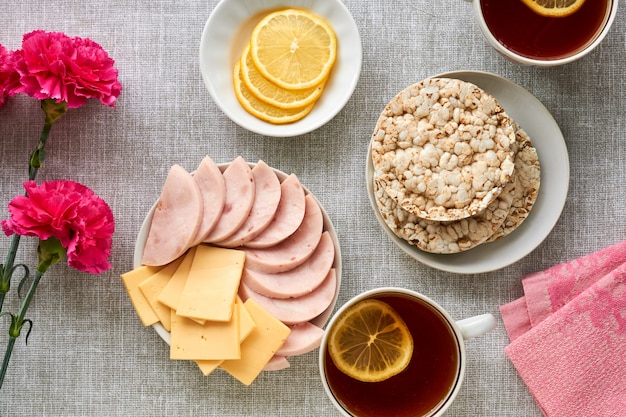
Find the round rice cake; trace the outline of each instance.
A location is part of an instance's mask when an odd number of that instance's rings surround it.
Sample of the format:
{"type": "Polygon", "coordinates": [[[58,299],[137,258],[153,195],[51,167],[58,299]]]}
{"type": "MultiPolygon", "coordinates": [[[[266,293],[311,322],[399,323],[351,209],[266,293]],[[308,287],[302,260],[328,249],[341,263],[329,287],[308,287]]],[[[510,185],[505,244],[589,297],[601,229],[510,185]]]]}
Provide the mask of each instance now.
{"type": "Polygon", "coordinates": [[[452,221],[471,217],[483,211],[496,199],[510,179],[514,169],[515,148],[515,133],[512,121],[495,98],[475,85],[461,80],[446,78],[430,78],[407,87],[389,102],[379,117],[373,134],[371,147],[375,178],[394,201],[406,211],[424,219],[436,221],[452,221]]]}
{"type": "Polygon", "coordinates": [[[442,222],[423,219],[403,209],[385,191],[380,181],[374,180],[373,186],[375,199],[380,213],[385,222],[393,233],[400,238],[426,252],[438,254],[452,254],[462,252],[473,248],[488,240],[501,226],[508,214],[512,201],[512,194],[502,193],[484,210],[475,216],[453,221],[442,222]]]}
{"type": "Polygon", "coordinates": [[[512,203],[508,214],[505,220],[500,227],[487,241],[492,242],[511,233],[526,219],[535,203],[538,195],[540,184],[540,164],[537,152],[533,146],[530,138],[526,132],[520,128],[516,128],[516,136],[519,147],[515,160],[515,172],[513,180],[505,188],[504,193],[510,193],[512,196],[512,203]]]}

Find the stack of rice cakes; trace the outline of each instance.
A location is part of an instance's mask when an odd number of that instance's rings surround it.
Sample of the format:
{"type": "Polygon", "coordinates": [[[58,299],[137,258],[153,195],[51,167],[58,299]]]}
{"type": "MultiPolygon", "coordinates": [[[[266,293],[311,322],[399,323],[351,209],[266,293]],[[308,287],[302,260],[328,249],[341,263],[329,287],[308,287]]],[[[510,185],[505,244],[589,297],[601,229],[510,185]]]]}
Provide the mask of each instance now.
{"type": "Polygon", "coordinates": [[[536,200],[540,184],[540,165],[537,153],[528,135],[507,114],[495,98],[474,84],[451,78],[430,78],[407,87],[388,103],[378,120],[372,137],[371,152],[374,169],[373,186],[378,209],[389,228],[400,238],[426,252],[441,254],[459,253],[500,238],[512,232],[526,219],[536,200]]]}

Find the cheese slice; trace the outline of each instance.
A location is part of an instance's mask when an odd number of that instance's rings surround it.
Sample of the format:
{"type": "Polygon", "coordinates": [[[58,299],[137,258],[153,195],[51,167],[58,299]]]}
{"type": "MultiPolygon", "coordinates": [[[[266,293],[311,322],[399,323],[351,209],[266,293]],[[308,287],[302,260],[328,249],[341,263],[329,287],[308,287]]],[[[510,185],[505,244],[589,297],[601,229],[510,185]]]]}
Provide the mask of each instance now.
{"type": "Polygon", "coordinates": [[[236,297],[236,306],[238,307],[240,314],[240,342],[243,342],[250,334],[256,326],[256,324],[252,316],[246,307],[240,297],[236,297]]]}
{"type": "Polygon", "coordinates": [[[139,288],[139,284],[160,271],[162,267],[142,266],[140,267],[120,275],[130,299],[139,318],[144,326],[149,326],[157,323],[159,319],[139,288]]]}
{"type": "Polygon", "coordinates": [[[218,322],[208,321],[202,325],[188,318],[180,316],[172,311],[170,341],[170,359],[177,360],[212,360],[235,359],[240,358],[240,341],[239,334],[240,322],[238,309],[234,309],[231,320],[227,322],[218,322]]]}
{"type": "Polygon", "coordinates": [[[211,321],[230,321],[242,273],[245,257],[245,252],[237,250],[220,248],[204,245],[198,245],[186,282],[176,308],[177,315],[195,319],[211,321]]]}
{"type": "Polygon", "coordinates": [[[192,247],[184,256],[179,266],[167,284],[162,290],[157,299],[158,301],[174,310],[177,309],[178,302],[186,281],[194,257],[196,252],[196,247],[192,247]]]}
{"type": "Polygon", "coordinates": [[[166,266],[155,274],[146,279],[139,284],[139,288],[140,290],[166,330],[170,332],[171,314],[171,309],[167,306],[157,300],[157,298],[171,278],[181,263],[183,258],[181,257],[166,266]]]}
{"type": "MultiPolygon", "coordinates": [[[[241,344],[254,328],[255,324],[250,314],[245,307],[243,301],[237,296],[235,306],[238,310],[240,315],[239,339],[241,344]]],[[[206,376],[213,372],[224,360],[197,360],[196,362],[204,375],[206,376]]]]}
{"type": "Polygon", "coordinates": [[[237,360],[226,360],[219,366],[245,385],[250,385],[272,358],[277,350],[283,345],[290,332],[290,328],[274,317],[261,307],[252,299],[248,299],[244,304],[246,308],[251,315],[256,324],[249,336],[245,339],[241,345],[241,358],[237,360]]]}

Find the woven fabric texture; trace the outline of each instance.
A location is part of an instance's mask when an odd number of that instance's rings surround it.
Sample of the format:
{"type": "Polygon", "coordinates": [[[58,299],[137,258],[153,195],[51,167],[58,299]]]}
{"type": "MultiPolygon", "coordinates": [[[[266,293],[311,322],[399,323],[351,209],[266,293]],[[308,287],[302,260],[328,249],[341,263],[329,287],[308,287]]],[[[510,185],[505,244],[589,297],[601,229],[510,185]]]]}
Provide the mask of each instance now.
{"type": "MultiPolygon", "coordinates": [[[[86,184],[111,205],[116,221],[112,258],[113,270],[93,277],[59,264],[52,267],[41,282],[27,315],[35,323],[27,344],[19,338],[0,396],[1,417],[32,417],[283,416],[338,416],[324,392],[318,372],[317,350],[293,359],[288,370],[263,374],[248,388],[222,371],[205,378],[191,362],[169,360],[168,347],[152,328],[144,328],[133,310],[119,275],[132,268],[135,242],[146,213],[155,202],[170,167],[176,163],[192,171],[207,154],[219,163],[231,161],[239,155],[252,162],[260,160],[287,173],[294,173],[322,204],[337,230],[344,264],[338,306],[364,290],[389,285],[412,288],[436,300],[456,319],[490,312],[499,320],[497,330],[467,342],[467,367],[464,385],[446,417],[539,417],[543,414],[503,349],[510,343],[498,307],[523,296],[522,277],[615,244],[626,238],[626,148],[626,11],[620,6],[613,28],[593,54],[566,66],[545,69],[517,65],[501,57],[483,38],[470,3],[459,0],[344,0],[359,29],[363,50],[361,79],[346,106],[328,123],[311,133],[295,138],[270,138],[251,133],[232,122],[211,99],[200,75],[198,52],[203,27],[219,1],[35,0],[23,2],[0,0],[0,43],[8,49],[20,48],[22,35],[38,28],[89,38],[101,44],[115,60],[123,90],[114,110],[94,101],[69,112],[53,127],[47,148],[47,161],[37,180],[70,179],[86,184]],[[507,78],[533,94],[551,113],[565,137],[570,165],[569,194],[562,214],[549,236],[526,257],[498,271],[478,274],[455,274],[424,266],[397,248],[378,223],[368,199],[365,183],[365,162],[372,131],[382,109],[399,90],[426,77],[454,70],[486,71],[507,78]]],[[[20,95],[0,110],[0,218],[6,218],[9,199],[23,192],[29,155],[38,140],[44,117],[36,101],[20,95]]],[[[24,238],[17,260],[35,263],[35,242],[24,238]]],[[[0,346],[5,346],[7,317],[0,320],[0,346]]],[[[6,309],[16,311],[19,301],[13,292],[6,309]]],[[[10,239],[0,238],[1,263],[10,239]]]]}

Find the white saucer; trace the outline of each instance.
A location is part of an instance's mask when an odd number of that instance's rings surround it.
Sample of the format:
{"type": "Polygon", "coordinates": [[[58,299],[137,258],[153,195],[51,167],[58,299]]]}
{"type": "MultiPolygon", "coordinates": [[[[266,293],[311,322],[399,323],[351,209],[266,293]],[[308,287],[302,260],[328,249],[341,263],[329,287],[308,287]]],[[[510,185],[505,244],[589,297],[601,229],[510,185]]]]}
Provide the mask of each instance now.
{"type": "Polygon", "coordinates": [[[367,189],[371,205],[380,224],[395,244],[413,258],[428,266],[449,272],[467,274],[484,273],[500,269],[518,261],[534,250],[549,234],[559,219],[567,198],[569,183],[569,160],[566,145],[562,134],[556,122],[546,108],[532,95],[521,87],[506,79],[490,73],[470,71],[458,71],[437,75],[436,77],[454,78],[473,83],[491,94],[501,103],[505,110],[529,135],[538,154],[541,167],[541,182],[538,196],[534,206],[527,219],[512,233],[491,243],[486,243],[465,252],[443,255],[424,252],[395,235],[388,227],[382,218],[375,202],[373,190],[373,164],[371,158],[371,144],[367,154],[366,171],[367,189]]]}

